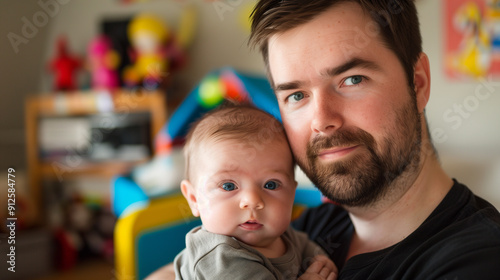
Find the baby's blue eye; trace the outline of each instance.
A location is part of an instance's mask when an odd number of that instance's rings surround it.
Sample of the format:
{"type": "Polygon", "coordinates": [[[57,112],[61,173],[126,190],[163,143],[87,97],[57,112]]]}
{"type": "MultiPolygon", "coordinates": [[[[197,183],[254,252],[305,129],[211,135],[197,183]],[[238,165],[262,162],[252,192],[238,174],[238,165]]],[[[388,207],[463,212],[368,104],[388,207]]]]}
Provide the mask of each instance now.
{"type": "Polygon", "coordinates": [[[236,189],[236,188],[235,184],[230,182],[227,182],[223,184],[222,187],[224,190],[228,191],[232,191],[236,189]]]}
{"type": "Polygon", "coordinates": [[[269,181],[265,183],[264,188],[271,190],[275,190],[278,186],[278,182],[277,184],[275,181],[269,181]]]}

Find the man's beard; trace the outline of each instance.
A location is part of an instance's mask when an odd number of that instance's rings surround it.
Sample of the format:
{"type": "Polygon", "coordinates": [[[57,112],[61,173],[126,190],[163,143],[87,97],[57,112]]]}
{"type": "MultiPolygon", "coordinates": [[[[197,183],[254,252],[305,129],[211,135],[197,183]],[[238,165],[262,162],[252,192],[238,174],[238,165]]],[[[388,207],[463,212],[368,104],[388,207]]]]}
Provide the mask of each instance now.
{"type": "Polygon", "coordinates": [[[377,201],[387,193],[393,181],[405,172],[410,173],[416,170],[420,161],[421,133],[421,122],[414,98],[396,113],[396,123],[388,127],[392,133],[385,135],[381,142],[377,143],[372,135],[359,128],[343,128],[326,137],[316,137],[307,145],[307,163],[297,157],[297,162],[311,180],[326,197],[344,206],[356,207],[369,205],[377,201]],[[357,145],[356,151],[346,159],[342,159],[332,163],[324,164],[318,159],[318,155],[321,150],[336,147],[351,147],[357,145]]]}

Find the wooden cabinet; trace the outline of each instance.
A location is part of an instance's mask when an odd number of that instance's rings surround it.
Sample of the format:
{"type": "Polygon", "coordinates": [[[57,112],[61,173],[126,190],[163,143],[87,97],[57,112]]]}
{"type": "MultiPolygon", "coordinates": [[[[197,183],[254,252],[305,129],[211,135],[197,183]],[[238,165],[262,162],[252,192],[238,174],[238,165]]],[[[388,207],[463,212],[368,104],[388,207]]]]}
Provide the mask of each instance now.
{"type": "Polygon", "coordinates": [[[68,157],[62,160],[46,160],[41,155],[39,139],[40,135],[39,126],[40,120],[44,118],[66,118],[97,115],[105,113],[110,114],[131,114],[141,112],[149,113],[149,119],[151,138],[152,140],[166,122],[166,104],[164,95],[158,92],[137,92],[119,91],[112,95],[89,91],[70,93],[66,95],[57,94],[34,96],[29,97],[26,101],[25,106],[26,136],[28,172],[28,179],[30,198],[36,213],[28,223],[33,224],[41,224],[41,208],[42,196],[41,192],[42,180],[46,179],[59,181],[76,176],[88,175],[110,177],[125,172],[140,162],[115,160],[89,161],[68,157]]]}

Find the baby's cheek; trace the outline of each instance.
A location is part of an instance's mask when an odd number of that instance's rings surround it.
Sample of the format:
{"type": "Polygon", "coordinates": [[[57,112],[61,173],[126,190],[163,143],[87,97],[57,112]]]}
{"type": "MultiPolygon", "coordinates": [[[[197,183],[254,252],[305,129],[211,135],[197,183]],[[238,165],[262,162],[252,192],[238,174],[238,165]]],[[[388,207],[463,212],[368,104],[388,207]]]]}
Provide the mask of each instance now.
{"type": "Polygon", "coordinates": [[[201,215],[209,215],[210,213],[209,201],[205,198],[199,197],[198,202],[198,209],[201,215]]]}
{"type": "Polygon", "coordinates": [[[220,207],[220,201],[218,204],[217,196],[212,192],[204,192],[199,195],[198,207],[201,214],[207,216],[212,216],[217,214],[218,210],[216,209],[220,207]]]}

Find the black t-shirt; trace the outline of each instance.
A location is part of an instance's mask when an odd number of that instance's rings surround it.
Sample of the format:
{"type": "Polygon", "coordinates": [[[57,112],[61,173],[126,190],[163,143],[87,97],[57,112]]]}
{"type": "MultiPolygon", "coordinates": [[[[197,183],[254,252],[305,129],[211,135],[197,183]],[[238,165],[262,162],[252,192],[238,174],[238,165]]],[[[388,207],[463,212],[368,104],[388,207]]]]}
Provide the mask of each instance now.
{"type": "Polygon", "coordinates": [[[307,232],[310,238],[315,241],[328,253],[339,269],[339,279],[417,279],[428,280],[432,279],[453,280],[476,279],[500,279],[500,214],[493,206],[486,201],[476,196],[465,186],[455,181],[453,187],[438,206],[424,222],[415,231],[402,241],[386,249],[354,256],[344,263],[354,228],[347,212],[341,207],[328,203],[308,210],[292,224],[296,229],[307,232]]]}

